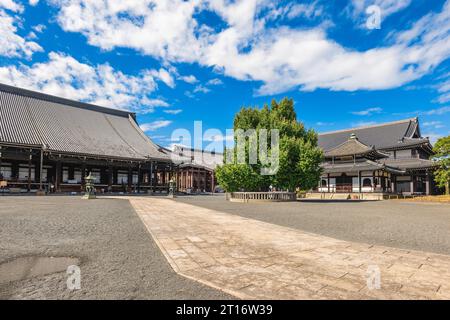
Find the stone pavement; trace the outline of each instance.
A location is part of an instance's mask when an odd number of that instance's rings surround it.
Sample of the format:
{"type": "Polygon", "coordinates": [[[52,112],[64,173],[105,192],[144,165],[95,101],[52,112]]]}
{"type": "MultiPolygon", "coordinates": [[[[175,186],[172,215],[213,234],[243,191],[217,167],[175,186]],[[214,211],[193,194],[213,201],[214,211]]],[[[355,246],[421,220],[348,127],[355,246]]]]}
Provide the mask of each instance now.
{"type": "Polygon", "coordinates": [[[130,197],[129,200],[174,270],[180,274],[243,299],[450,299],[450,256],[344,241],[195,206],[162,198],[146,198],[130,197]]]}

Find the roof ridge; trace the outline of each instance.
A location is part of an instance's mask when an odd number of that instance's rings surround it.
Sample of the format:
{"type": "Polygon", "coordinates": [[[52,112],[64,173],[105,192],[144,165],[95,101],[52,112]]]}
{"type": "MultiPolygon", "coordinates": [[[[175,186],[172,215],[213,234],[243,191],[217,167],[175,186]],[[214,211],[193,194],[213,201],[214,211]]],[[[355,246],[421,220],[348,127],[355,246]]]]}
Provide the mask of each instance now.
{"type": "Polygon", "coordinates": [[[160,150],[161,147],[152,140],[151,137],[150,137],[144,133],[137,122],[134,117],[130,116],[129,115],[129,119],[128,119],[135,131],[141,136],[144,141],[152,147],[153,147],[157,150],[160,150]]]}
{"type": "Polygon", "coordinates": [[[367,145],[363,143],[356,138],[357,139],[352,139],[350,138],[336,146],[330,149],[326,150],[325,151],[325,152],[329,152],[333,150],[337,149],[348,143],[350,143],[354,141],[356,143],[358,143],[364,147],[367,147],[369,149],[374,149],[374,147],[372,146],[367,145]]]}
{"type": "Polygon", "coordinates": [[[370,128],[381,127],[383,126],[396,124],[414,121],[417,121],[418,117],[413,117],[415,118],[411,118],[394,121],[390,122],[380,123],[372,125],[369,125],[344,129],[320,133],[317,135],[325,135],[343,132],[349,132],[353,130],[358,130],[370,128]]]}
{"type": "Polygon", "coordinates": [[[0,91],[2,91],[22,96],[61,104],[83,109],[88,110],[110,114],[124,117],[128,117],[131,113],[132,116],[134,113],[122,110],[101,106],[94,104],[79,101],[53,95],[41,92],[10,85],[0,83],[0,91]]]}
{"type": "Polygon", "coordinates": [[[142,154],[141,154],[130,144],[128,142],[122,135],[115,127],[111,122],[111,121],[106,114],[103,114],[103,115],[106,120],[108,124],[112,129],[126,145],[128,145],[130,148],[132,150],[138,155],[142,156],[142,154]]]}

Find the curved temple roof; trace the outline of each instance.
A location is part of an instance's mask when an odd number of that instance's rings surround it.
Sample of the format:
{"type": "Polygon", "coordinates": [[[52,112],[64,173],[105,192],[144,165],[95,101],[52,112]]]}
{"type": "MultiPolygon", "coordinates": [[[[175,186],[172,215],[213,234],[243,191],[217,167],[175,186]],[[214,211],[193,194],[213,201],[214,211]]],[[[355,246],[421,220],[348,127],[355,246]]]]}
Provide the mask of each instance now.
{"type": "Polygon", "coordinates": [[[169,156],[165,153],[145,135],[136,122],[133,113],[92,105],[0,84],[0,142],[30,146],[45,146],[49,150],[63,153],[131,160],[145,160],[150,159],[169,160],[169,156]]]}
{"type": "Polygon", "coordinates": [[[398,167],[389,166],[383,163],[379,163],[375,161],[366,160],[361,162],[351,163],[339,163],[335,164],[329,163],[323,163],[321,166],[325,174],[326,173],[338,173],[352,171],[366,171],[381,170],[385,170],[389,172],[398,173],[405,173],[404,169],[396,168],[398,167]]]}
{"type": "Polygon", "coordinates": [[[351,134],[348,140],[335,147],[325,151],[324,154],[325,157],[351,156],[361,156],[365,155],[371,158],[382,158],[389,156],[378,151],[372,146],[368,146],[364,144],[359,141],[355,134],[351,134]]]}
{"type": "Polygon", "coordinates": [[[418,118],[412,118],[403,120],[375,125],[329,132],[319,134],[318,139],[319,146],[324,150],[329,150],[345,142],[352,133],[356,135],[360,142],[368,146],[372,146],[377,149],[383,149],[400,148],[406,146],[406,144],[412,144],[429,143],[429,140],[425,138],[420,138],[420,134],[418,118]]]}

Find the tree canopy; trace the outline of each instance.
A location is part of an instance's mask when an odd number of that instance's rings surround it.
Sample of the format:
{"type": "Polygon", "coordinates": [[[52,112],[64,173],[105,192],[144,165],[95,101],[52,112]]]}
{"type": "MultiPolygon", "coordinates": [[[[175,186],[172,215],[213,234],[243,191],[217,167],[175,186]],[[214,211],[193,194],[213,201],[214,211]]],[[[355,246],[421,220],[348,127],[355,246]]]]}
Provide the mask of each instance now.
{"type": "MultiPolygon", "coordinates": [[[[235,147],[231,150],[225,150],[225,160],[230,151],[233,155],[232,160],[217,168],[216,174],[219,184],[228,192],[241,191],[267,191],[271,185],[279,189],[293,191],[297,188],[307,190],[317,185],[321,172],[322,151],[317,146],[317,134],[312,130],[306,130],[303,124],[297,120],[297,116],[294,107],[293,99],[284,98],[279,102],[273,100],[270,105],[264,105],[262,109],[255,107],[243,107],[234,117],[235,147]],[[275,129],[279,130],[279,137],[278,170],[271,175],[261,175],[261,168],[268,167],[258,156],[256,163],[251,163],[249,154],[252,147],[249,139],[245,139],[245,163],[239,162],[236,158],[238,138],[235,133],[240,129],[245,131],[254,129],[256,132],[258,151],[260,151],[260,133],[262,129],[270,130],[275,129]]],[[[275,155],[275,151],[271,145],[272,139],[269,132],[267,142],[269,155],[275,155]]]]}
{"type": "Polygon", "coordinates": [[[436,184],[440,187],[445,189],[447,195],[450,194],[450,136],[446,136],[448,137],[443,137],[439,139],[435,144],[433,150],[435,154],[434,158],[439,161],[440,166],[435,173],[435,178],[436,184]]]}

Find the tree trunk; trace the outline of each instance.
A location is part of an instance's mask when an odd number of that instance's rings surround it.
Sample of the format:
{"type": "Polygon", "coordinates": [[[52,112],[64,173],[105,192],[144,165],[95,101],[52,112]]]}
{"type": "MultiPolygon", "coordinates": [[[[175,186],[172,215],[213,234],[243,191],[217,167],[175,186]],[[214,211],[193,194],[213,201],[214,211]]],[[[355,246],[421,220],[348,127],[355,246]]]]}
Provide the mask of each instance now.
{"type": "Polygon", "coordinates": [[[450,195],[450,181],[447,181],[447,183],[445,187],[445,193],[446,195],[450,195]]]}

